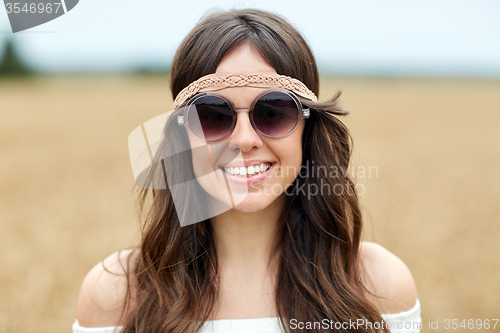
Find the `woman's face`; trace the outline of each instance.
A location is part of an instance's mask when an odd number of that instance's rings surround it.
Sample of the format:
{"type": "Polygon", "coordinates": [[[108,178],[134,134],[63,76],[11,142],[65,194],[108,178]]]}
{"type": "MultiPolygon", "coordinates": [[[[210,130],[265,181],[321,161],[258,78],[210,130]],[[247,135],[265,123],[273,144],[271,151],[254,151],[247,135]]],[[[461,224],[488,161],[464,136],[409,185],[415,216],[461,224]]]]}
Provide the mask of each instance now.
{"type": "MultiPolygon", "coordinates": [[[[197,177],[198,181],[205,191],[214,198],[230,207],[242,212],[254,212],[262,210],[273,204],[277,204],[277,200],[294,181],[300,170],[302,159],[302,136],[304,128],[304,120],[300,119],[294,132],[287,137],[275,139],[267,138],[259,135],[253,128],[250,121],[248,112],[238,112],[236,125],[234,131],[222,144],[210,143],[212,157],[193,158],[193,167],[196,175],[205,173],[208,167],[216,172],[207,177],[197,177]],[[230,169],[245,168],[246,176],[231,174],[230,169]],[[266,169],[271,165],[269,170],[248,176],[254,170],[257,165],[266,169]],[[228,161],[224,156],[231,156],[232,161],[228,161]],[[228,198],[228,193],[234,199],[228,198]]],[[[260,71],[276,73],[275,69],[271,66],[247,43],[238,47],[225,56],[216,69],[216,74],[229,73],[250,73],[260,71]]],[[[248,107],[264,88],[240,87],[232,87],[217,91],[231,101],[235,107],[248,107]]],[[[197,138],[188,130],[188,136],[192,148],[204,146],[205,142],[197,138]]]]}

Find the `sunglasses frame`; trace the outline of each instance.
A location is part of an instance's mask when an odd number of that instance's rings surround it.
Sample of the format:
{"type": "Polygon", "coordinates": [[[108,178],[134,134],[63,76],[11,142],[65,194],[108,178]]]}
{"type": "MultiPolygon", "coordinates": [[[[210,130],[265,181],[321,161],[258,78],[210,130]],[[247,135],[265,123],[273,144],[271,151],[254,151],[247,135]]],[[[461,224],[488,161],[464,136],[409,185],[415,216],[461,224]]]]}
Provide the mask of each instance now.
{"type": "Polygon", "coordinates": [[[229,137],[234,131],[237,121],[237,113],[240,112],[245,111],[249,112],[249,118],[253,129],[260,135],[267,138],[278,139],[284,138],[290,135],[295,131],[300,120],[309,118],[310,114],[310,108],[303,108],[302,104],[297,96],[291,91],[281,88],[271,88],[263,91],[253,100],[250,107],[235,107],[233,103],[228,98],[221,94],[216,92],[202,92],[195,95],[191,98],[183,109],[183,116],[177,116],[177,121],[179,126],[186,126],[191,132],[195,136],[199,139],[208,142],[215,142],[223,140],[229,137]],[[280,92],[285,94],[292,98],[297,107],[297,120],[292,129],[285,134],[279,137],[267,135],[258,129],[254,122],[253,115],[253,111],[256,104],[263,96],[272,92],[280,92]],[[215,96],[220,98],[229,105],[233,115],[233,120],[231,128],[226,135],[215,140],[207,140],[198,136],[191,128],[188,120],[191,107],[197,100],[205,96],[215,96]]]}

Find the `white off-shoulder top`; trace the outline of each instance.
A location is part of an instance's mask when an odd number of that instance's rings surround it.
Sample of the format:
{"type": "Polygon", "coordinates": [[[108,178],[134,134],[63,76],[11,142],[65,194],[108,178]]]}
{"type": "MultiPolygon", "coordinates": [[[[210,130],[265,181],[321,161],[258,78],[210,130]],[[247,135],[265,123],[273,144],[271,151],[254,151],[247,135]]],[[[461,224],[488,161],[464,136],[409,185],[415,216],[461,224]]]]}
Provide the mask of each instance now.
{"type": "MultiPolygon", "coordinates": [[[[282,333],[280,322],[277,317],[271,317],[269,318],[245,319],[224,319],[220,320],[206,321],[199,333],[282,333]]],[[[422,326],[420,302],[417,298],[415,306],[411,309],[407,311],[395,314],[383,314],[381,315],[385,322],[391,333],[419,333],[422,326]]],[[[73,333],[119,333],[122,327],[101,327],[89,328],[80,326],[76,319],[72,327],[73,333]]],[[[327,320],[317,323],[316,329],[326,327],[318,325],[343,325],[347,329],[346,325],[356,325],[353,323],[332,323],[327,320]]],[[[297,328],[301,325],[314,325],[314,323],[301,323],[291,321],[289,324],[291,329],[297,328]]],[[[380,329],[376,325],[374,329],[380,329]]],[[[300,326],[306,328],[308,326],[300,326]]],[[[351,329],[356,327],[351,326],[351,329]]]]}

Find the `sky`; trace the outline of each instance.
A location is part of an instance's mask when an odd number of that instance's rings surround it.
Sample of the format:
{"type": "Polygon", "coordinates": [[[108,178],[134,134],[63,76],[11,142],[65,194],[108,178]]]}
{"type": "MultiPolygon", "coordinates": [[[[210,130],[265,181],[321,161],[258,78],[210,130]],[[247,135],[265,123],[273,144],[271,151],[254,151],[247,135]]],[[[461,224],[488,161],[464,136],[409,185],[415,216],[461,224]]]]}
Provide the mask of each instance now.
{"type": "Polygon", "coordinates": [[[125,71],[140,68],[168,68],[178,45],[199,20],[209,11],[251,7],[267,10],[284,16],[305,36],[315,55],[322,74],[351,75],[418,76],[500,77],[500,0],[341,0],[318,1],[314,0],[260,1],[190,0],[182,1],[160,0],[80,0],[77,6],[66,14],[50,22],[23,32],[12,34],[5,8],[0,8],[0,41],[9,37],[13,38],[23,58],[36,70],[48,72],[78,71],[82,72],[125,71]]]}

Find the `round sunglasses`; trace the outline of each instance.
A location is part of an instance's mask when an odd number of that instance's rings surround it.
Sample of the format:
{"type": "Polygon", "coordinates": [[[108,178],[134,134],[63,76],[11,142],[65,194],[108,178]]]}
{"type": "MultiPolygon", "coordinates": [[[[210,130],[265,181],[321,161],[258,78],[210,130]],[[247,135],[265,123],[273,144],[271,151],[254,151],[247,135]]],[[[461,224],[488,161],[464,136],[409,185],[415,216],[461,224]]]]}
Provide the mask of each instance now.
{"type": "Polygon", "coordinates": [[[310,112],[309,108],[304,109],[299,99],[293,92],[279,88],[272,88],[263,91],[257,96],[249,107],[236,107],[224,96],[215,92],[203,92],[192,97],[184,108],[184,115],[176,117],[179,125],[188,127],[193,134],[200,139],[209,142],[222,140],[230,136],[236,126],[237,112],[248,111],[251,124],[255,131],[264,137],[273,138],[282,138],[292,133],[297,126],[299,120],[309,118],[310,112]]]}

